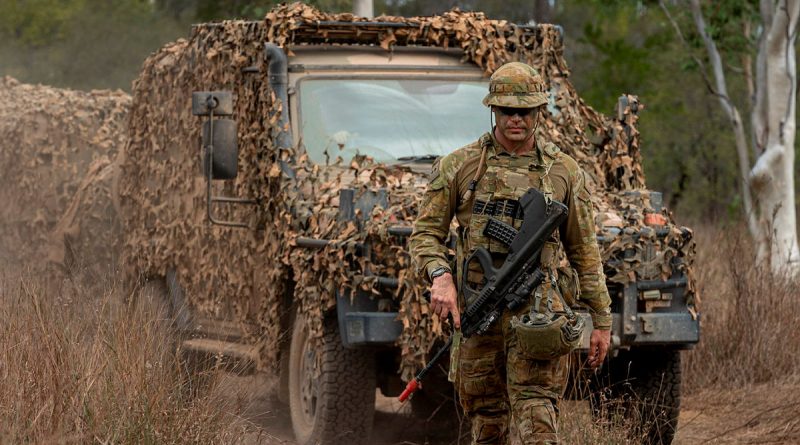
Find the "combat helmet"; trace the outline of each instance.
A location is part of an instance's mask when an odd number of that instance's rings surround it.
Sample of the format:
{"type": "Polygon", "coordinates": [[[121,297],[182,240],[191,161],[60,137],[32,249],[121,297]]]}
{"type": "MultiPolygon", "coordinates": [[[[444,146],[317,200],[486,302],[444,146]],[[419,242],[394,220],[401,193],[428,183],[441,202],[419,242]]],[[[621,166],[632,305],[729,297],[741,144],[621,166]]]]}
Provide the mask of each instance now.
{"type": "Polygon", "coordinates": [[[489,92],[483,100],[484,106],[495,106],[517,108],[534,108],[545,104],[548,102],[545,81],[535,68],[520,62],[510,62],[500,66],[490,77],[489,92]]]}

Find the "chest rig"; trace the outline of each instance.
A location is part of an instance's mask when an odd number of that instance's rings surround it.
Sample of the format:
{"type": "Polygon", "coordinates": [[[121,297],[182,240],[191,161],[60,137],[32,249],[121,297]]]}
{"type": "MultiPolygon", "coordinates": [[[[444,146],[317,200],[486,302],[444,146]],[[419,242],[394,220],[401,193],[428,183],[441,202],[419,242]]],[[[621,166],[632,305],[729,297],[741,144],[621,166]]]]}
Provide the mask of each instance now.
{"type": "MultiPolygon", "coordinates": [[[[542,192],[548,202],[554,199],[564,202],[565,196],[556,196],[550,172],[559,155],[558,148],[550,144],[528,155],[516,156],[500,152],[491,157],[487,156],[494,143],[493,138],[487,133],[480,139],[481,151],[481,160],[475,175],[463,197],[464,203],[472,208],[469,224],[460,231],[458,250],[457,254],[459,267],[457,283],[461,281],[462,274],[466,274],[466,280],[477,285],[481,284],[483,277],[477,264],[464,265],[464,260],[478,247],[484,247],[491,253],[496,267],[503,263],[508,252],[507,245],[486,236],[482,233],[490,217],[497,219],[519,229],[522,223],[522,214],[519,199],[529,188],[535,188],[542,192]]],[[[536,291],[534,296],[537,300],[541,299],[543,294],[548,297],[549,291],[556,288],[557,270],[560,247],[558,229],[544,246],[541,258],[541,266],[551,278],[536,291]]]]}

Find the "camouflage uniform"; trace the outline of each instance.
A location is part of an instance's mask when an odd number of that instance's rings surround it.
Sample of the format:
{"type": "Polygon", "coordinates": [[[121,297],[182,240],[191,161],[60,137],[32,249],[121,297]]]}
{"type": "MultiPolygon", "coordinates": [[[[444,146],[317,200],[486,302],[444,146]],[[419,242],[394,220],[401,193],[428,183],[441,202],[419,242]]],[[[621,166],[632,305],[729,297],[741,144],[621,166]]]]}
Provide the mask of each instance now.
{"type": "MultiPolygon", "coordinates": [[[[592,309],[593,325],[600,329],[610,329],[609,298],[594,230],[593,212],[583,173],[576,161],[550,143],[537,144],[535,151],[517,155],[507,153],[489,132],[478,140],[440,159],[434,165],[432,178],[422,202],[410,242],[410,250],[418,273],[427,279],[432,271],[440,267],[449,267],[445,243],[454,216],[458,224],[456,284],[460,286],[462,275],[466,272],[468,281],[477,285],[482,279],[480,268],[474,263],[465,271],[460,265],[476,247],[483,246],[492,253],[497,267],[503,262],[507,247],[483,236],[482,231],[490,216],[519,228],[521,220],[515,209],[516,202],[528,188],[535,187],[548,196],[565,204],[569,209],[568,219],[545,245],[542,254],[542,265],[552,279],[539,287],[533,295],[549,297],[556,312],[562,308],[560,301],[552,292],[562,292],[568,302],[577,296],[578,283],[573,281],[576,274],[580,287],[580,300],[592,309]],[[562,246],[572,268],[558,267],[562,246]],[[475,176],[479,167],[483,174],[475,176]],[[574,292],[563,292],[572,287],[574,292]]],[[[471,337],[461,344],[456,359],[458,366],[456,383],[463,408],[472,421],[473,442],[477,444],[502,444],[509,440],[509,414],[520,439],[525,444],[557,442],[557,400],[562,396],[567,375],[567,356],[554,360],[536,360],[528,358],[518,346],[510,322],[510,317],[530,311],[534,298],[513,313],[506,311],[499,323],[495,323],[487,333],[471,337]]],[[[525,102],[517,108],[535,107],[542,104],[541,98],[525,102]]]]}

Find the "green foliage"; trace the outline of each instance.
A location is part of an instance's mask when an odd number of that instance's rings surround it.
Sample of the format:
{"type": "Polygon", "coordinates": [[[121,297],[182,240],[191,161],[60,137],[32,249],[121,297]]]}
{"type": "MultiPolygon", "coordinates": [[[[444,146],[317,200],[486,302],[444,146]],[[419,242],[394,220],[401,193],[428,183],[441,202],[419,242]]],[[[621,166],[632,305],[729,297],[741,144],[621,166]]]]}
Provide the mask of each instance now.
{"type": "Polygon", "coordinates": [[[504,19],[512,22],[525,24],[532,21],[539,22],[551,22],[553,9],[550,0],[508,0],[502,1],[488,0],[384,0],[375,0],[375,11],[392,15],[412,16],[440,14],[456,7],[464,11],[481,11],[491,18],[504,19]]]}
{"type": "MultiPolygon", "coordinates": [[[[681,1],[665,0],[685,34],[689,48],[683,46],[655,0],[548,0],[374,0],[375,13],[412,16],[441,13],[457,6],[463,10],[482,10],[492,17],[523,23],[543,17],[564,26],[567,56],[578,91],[589,104],[606,113],[612,112],[618,96],[625,92],[639,95],[646,108],[639,114],[645,170],[650,188],[663,191],[670,207],[681,215],[692,217],[739,218],[738,171],[729,124],[703,82],[695,56],[705,61],[704,45],[694,29],[691,14],[681,1]]],[[[234,18],[261,19],[279,0],[72,0],[4,0],[0,2],[0,75],[11,75],[25,82],[75,88],[129,88],[144,58],[165,43],[187,35],[190,23],[234,18]]],[[[744,56],[753,54],[758,35],[758,5],[756,0],[703,1],[708,28],[723,55],[731,94],[746,116],[749,107],[743,71],[744,56]]],[[[352,0],[312,0],[308,2],[325,11],[342,12],[352,10],[352,0]]]]}
{"type": "Polygon", "coordinates": [[[149,0],[119,0],[111,2],[103,0],[13,0],[0,3],[0,31],[2,38],[0,45],[0,73],[13,76],[25,82],[50,84],[56,86],[88,89],[95,88],[129,88],[144,58],[163,44],[187,32],[188,25],[158,14],[149,0]]]}
{"type": "Polygon", "coordinates": [[[10,0],[0,3],[0,35],[4,39],[15,39],[22,43],[33,46],[41,46],[58,40],[64,36],[65,28],[73,17],[81,13],[86,0],[10,0]]]}
{"type": "MultiPolygon", "coordinates": [[[[279,0],[231,0],[224,2],[213,0],[156,0],[157,9],[176,18],[188,17],[195,21],[200,22],[237,18],[246,19],[261,19],[276,5],[283,2],[279,0]]],[[[346,12],[352,10],[352,0],[308,0],[304,3],[312,5],[324,11],[333,12],[346,12]]]]}
{"type": "MultiPolygon", "coordinates": [[[[648,188],[664,192],[667,205],[683,217],[721,219],[740,218],[740,204],[737,160],[730,126],[720,110],[716,98],[708,92],[693,56],[679,40],[673,28],[655,2],[580,0],[578,8],[562,8],[557,20],[563,23],[567,32],[567,56],[573,71],[573,81],[582,97],[591,105],[606,113],[611,112],[620,93],[637,94],[645,107],[640,113],[641,146],[648,188]]],[[[749,43],[727,34],[734,25],[730,17],[750,11],[726,4],[718,7],[714,20],[728,37],[723,40],[728,47],[743,52],[747,50],[749,43]]],[[[729,89],[740,94],[745,88],[741,77],[729,78],[729,89]]],[[[691,16],[683,12],[678,19],[689,28],[691,16]]],[[[702,50],[692,33],[686,33],[691,43],[698,51],[702,50]]]]}
{"type": "MultiPolygon", "coordinates": [[[[751,0],[726,0],[726,1],[704,2],[703,11],[709,35],[714,39],[721,52],[736,55],[753,51],[754,36],[755,28],[747,34],[743,33],[745,23],[753,24],[759,20],[758,9],[758,2],[751,0]]],[[[692,26],[692,35],[696,35],[692,26]]]]}

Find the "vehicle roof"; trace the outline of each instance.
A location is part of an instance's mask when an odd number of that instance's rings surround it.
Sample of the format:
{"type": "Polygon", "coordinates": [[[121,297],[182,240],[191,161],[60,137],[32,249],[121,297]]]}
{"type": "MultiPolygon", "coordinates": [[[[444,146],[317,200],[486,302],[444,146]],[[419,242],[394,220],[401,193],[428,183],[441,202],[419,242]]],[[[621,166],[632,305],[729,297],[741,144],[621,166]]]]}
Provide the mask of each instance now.
{"type": "Polygon", "coordinates": [[[379,46],[357,45],[294,45],[289,47],[290,53],[288,69],[290,73],[331,71],[346,72],[378,72],[382,71],[420,73],[418,72],[435,73],[442,75],[468,75],[472,77],[483,77],[483,70],[473,63],[463,61],[464,52],[459,49],[448,49],[418,46],[397,47],[391,54],[379,46]]]}

